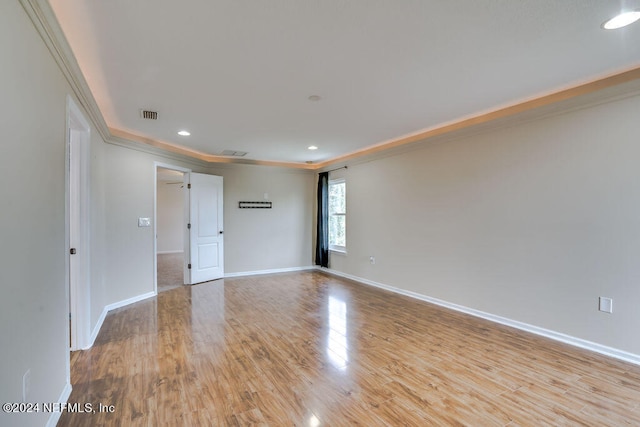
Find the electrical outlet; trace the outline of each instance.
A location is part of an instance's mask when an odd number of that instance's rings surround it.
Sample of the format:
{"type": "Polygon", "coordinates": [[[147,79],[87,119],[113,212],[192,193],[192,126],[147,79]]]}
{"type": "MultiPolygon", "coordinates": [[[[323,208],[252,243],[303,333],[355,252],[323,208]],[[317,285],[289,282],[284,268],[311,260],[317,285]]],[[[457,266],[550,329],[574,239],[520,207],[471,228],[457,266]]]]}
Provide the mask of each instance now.
{"type": "Polygon", "coordinates": [[[599,311],[605,312],[608,313],[612,313],[612,304],[613,302],[611,298],[604,297],[600,297],[599,300],[599,311]]]}
{"type": "Polygon", "coordinates": [[[376,263],[375,257],[374,256],[370,256],[370,263],[371,265],[375,265],[376,263]]]}
{"type": "Polygon", "coordinates": [[[28,398],[30,393],[30,389],[31,375],[30,369],[29,369],[24,373],[23,378],[23,385],[22,399],[25,404],[28,400],[28,398]]]}

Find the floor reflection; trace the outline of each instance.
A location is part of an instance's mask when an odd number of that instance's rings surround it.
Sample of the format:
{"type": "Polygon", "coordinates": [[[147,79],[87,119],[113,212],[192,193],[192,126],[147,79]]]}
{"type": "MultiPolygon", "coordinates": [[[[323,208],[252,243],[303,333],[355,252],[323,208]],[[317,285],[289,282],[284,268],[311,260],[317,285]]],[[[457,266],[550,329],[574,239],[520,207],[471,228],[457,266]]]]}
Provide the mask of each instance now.
{"type": "Polygon", "coordinates": [[[109,312],[92,349],[75,352],[71,365],[73,389],[68,402],[115,405],[115,412],[79,413],[64,411],[58,424],[65,427],[100,426],[201,426],[256,425],[295,426],[498,425],[640,425],[638,381],[640,372],[635,366],[536,337],[446,309],[313,272],[226,279],[178,289],[109,312]]]}
{"type": "Polygon", "coordinates": [[[334,367],[340,370],[346,370],[348,361],[347,323],[347,306],[345,301],[335,296],[329,296],[328,303],[328,321],[329,330],[327,340],[326,352],[330,362],[334,367]]]}
{"type": "Polygon", "coordinates": [[[309,426],[312,427],[319,427],[321,424],[319,419],[314,415],[312,415],[309,420],[309,426]]]}
{"type": "Polygon", "coordinates": [[[220,353],[224,352],[226,327],[225,320],[225,281],[223,279],[190,286],[190,294],[191,330],[190,330],[196,354],[203,354],[215,352],[220,353]]]}

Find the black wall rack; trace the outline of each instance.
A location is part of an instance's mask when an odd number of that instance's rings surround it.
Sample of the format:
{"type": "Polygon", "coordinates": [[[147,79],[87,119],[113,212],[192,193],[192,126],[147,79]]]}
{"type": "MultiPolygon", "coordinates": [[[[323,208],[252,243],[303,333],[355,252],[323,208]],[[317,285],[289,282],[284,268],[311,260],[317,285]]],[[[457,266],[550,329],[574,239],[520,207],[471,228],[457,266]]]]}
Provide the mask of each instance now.
{"type": "Polygon", "coordinates": [[[271,209],[272,207],[272,202],[256,201],[240,201],[238,207],[241,209],[271,209]]]}

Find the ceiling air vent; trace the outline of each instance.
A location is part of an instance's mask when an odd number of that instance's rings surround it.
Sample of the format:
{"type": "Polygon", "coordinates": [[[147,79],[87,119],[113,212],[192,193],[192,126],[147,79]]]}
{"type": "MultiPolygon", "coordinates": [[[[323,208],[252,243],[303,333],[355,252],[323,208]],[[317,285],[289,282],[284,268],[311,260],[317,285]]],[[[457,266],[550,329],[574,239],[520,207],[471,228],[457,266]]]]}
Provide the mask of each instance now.
{"type": "Polygon", "coordinates": [[[225,150],[220,154],[223,156],[238,157],[242,157],[249,153],[245,152],[232,150],[225,150]]]}
{"type": "Polygon", "coordinates": [[[141,112],[141,117],[144,119],[157,120],[158,116],[158,112],[154,111],[144,110],[140,110],[141,112]]]}

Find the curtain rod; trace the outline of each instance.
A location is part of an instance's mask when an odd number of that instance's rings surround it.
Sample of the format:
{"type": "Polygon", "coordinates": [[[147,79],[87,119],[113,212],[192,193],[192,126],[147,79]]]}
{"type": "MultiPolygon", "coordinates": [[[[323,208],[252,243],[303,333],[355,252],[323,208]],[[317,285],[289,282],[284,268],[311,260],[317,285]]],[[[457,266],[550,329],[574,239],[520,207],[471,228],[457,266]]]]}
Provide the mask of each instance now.
{"type": "Polygon", "coordinates": [[[326,171],[323,172],[331,172],[336,171],[342,169],[348,169],[348,166],[344,165],[346,166],[344,166],[330,170],[326,171]]]}

